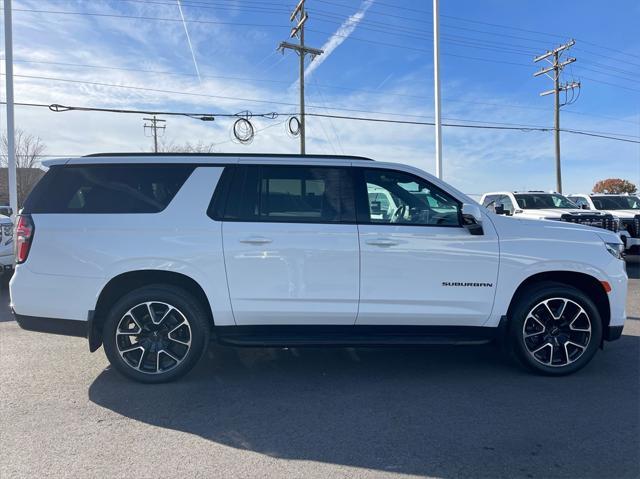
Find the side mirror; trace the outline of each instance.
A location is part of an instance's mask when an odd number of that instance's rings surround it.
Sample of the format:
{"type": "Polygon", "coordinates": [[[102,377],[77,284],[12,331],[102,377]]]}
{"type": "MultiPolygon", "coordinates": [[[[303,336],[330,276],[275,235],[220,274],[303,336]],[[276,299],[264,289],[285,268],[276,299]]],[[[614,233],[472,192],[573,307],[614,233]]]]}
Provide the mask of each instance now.
{"type": "Polygon", "coordinates": [[[470,234],[475,235],[483,235],[484,233],[482,225],[482,221],[483,219],[481,210],[479,205],[475,204],[466,204],[466,203],[462,205],[462,214],[463,226],[468,230],[470,234]]]}
{"type": "Polygon", "coordinates": [[[374,201],[370,203],[370,213],[376,215],[378,215],[382,214],[381,203],[380,201],[374,201]]]}
{"type": "Polygon", "coordinates": [[[582,206],[581,204],[581,209],[588,210],[590,209],[588,205],[587,204],[583,204],[582,206]]]}
{"type": "Polygon", "coordinates": [[[505,210],[503,205],[495,205],[494,209],[494,213],[498,215],[503,215],[505,214],[505,210]]]}

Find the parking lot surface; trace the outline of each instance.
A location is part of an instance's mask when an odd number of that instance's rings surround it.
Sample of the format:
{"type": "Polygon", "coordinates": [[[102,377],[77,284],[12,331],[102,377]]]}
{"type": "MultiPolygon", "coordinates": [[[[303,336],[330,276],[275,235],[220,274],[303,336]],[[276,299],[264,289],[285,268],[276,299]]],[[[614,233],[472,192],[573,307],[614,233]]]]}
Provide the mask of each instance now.
{"type": "Polygon", "coordinates": [[[128,381],[109,368],[102,350],[90,355],[86,340],[22,331],[10,317],[6,287],[0,294],[0,477],[239,477],[371,477],[413,475],[432,477],[625,478],[640,477],[640,257],[631,257],[628,266],[630,279],[627,322],[622,339],[606,345],[586,368],[570,377],[552,378],[531,375],[511,363],[491,346],[396,349],[238,349],[216,346],[191,374],[179,382],[161,385],[142,385],[128,381]]]}

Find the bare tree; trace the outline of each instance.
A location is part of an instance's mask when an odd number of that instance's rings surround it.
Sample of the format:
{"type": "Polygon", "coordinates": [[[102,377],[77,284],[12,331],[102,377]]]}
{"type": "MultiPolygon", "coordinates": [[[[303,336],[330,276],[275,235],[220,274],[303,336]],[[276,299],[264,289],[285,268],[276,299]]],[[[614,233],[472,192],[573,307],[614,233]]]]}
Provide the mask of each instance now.
{"type": "Polygon", "coordinates": [[[187,142],[184,144],[177,144],[173,142],[164,142],[164,141],[158,144],[158,152],[175,153],[215,153],[215,143],[203,143],[201,140],[194,144],[187,142]]]}
{"type": "MultiPolygon", "coordinates": [[[[15,146],[16,164],[17,170],[16,177],[18,200],[20,206],[28,194],[44,172],[40,167],[40,161],[43,156],[46,146],[39,137],[34,136],[20,129],[15,129],[15,146]]],[[[2,134],[0,138],[0,167],[8,168],[8,140],[6,134],[2,134]]]]}

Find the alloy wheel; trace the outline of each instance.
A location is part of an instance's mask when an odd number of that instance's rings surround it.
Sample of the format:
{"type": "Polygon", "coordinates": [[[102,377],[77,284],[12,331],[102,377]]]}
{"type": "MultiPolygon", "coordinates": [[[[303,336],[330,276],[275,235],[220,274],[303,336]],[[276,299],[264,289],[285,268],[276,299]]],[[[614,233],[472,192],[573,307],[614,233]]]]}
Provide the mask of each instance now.
{"type": "Polygon", "coordinates": [[[123,360],[129,367],[146,374],[156,374],[165,373],[177,367],[186,358],[191,346],[192,334],[189,322],[183,313],[174,306],[163,302],[153,301],[138,304],[127,311],[119,321],[116,331],[116,344],[118,352],[123,360]]]}
{"type": "Polygon", "coordinates": [[[540,302],[531,309],[526,318],[523,325],[523,340],[528,353],[538,362],[546,366],[555,367],[567,366],[580,358],[588,348],[592,335],[591,320],[585,309],[576,302],[567,298],[555,297],[540,302]]]}

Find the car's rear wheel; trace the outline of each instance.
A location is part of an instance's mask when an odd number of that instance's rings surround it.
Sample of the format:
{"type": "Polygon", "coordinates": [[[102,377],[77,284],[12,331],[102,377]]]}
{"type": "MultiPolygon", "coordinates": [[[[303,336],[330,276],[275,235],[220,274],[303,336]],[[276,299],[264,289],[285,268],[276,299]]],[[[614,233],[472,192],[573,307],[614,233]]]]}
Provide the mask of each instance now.
{"type": "Polygon", "coordinates": [[[120,372],[128,377],[141,382],[158,383],[173,380],[186,374],[198,361],[208,345],[209,327],[207,316],[200,303],[187,292],[181,289],[166,285],[154,285],[135,290],[122,297],[111,309],[105,321],[103,331],[103,341],[106,354],[112,365],[120,372]]]}
{"type": "Polygon", "coordinates": [[[587,296],[576,288],[559,283],[545,282],[534,286],[522,295],[510,318],[510,337],[513,350],[520,361],[533,370],[549,375],[563,375],[572,373],[582,368],[593,358],[602,339],[602,322],[597,308],[587,296]]]}

